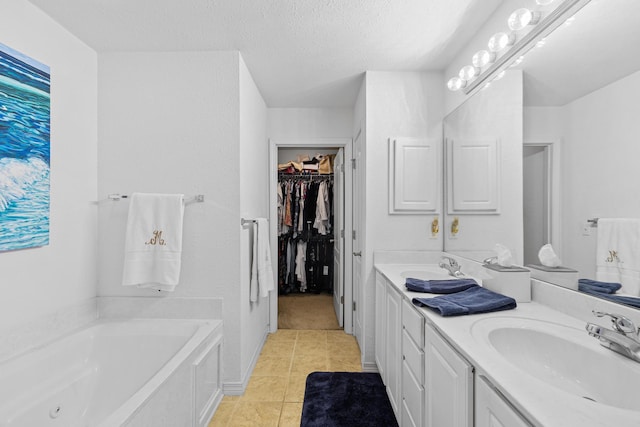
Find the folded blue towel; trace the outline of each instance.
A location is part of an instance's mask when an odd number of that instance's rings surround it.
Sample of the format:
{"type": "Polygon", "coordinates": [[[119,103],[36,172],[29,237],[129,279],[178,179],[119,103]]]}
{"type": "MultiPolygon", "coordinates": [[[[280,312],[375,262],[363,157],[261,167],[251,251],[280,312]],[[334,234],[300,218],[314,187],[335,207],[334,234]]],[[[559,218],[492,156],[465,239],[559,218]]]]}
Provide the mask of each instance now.
{"type": "Polygon", "coordinates": [[[589,279],[579,279],[579,290],[586,292],[598,292],[608,294],[613,294],[621,288],[621,284],[613,282],[605,282],[589,279]]]}
{"type": "Polygon", "coordinates": [[[460,292],[432,298],[413,298],[412,303],[417,306],[426,306],[437,311],[443,316],[451,316],[472,314],[506,310],[516,308],[516,301],[512,298],[489,290],[480,286],[476,286],[460,292]]]}
{"type": "Polygon", "coordinates": [[[408,290],[418,292],[422,292],[440,294],[447,294],[459,292],[478,285],[476,281],[468,278],[462,279],[440,280],[423,280],[412,278],[407,278],[405,285],[408,290]]]}

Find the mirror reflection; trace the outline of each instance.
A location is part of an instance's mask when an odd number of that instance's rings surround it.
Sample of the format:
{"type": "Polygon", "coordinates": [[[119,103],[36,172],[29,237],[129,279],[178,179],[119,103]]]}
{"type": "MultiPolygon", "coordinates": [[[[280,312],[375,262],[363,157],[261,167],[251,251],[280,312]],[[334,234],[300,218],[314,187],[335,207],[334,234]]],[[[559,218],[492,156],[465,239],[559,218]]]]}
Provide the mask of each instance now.
{"type": "MultiPolygon", "coordinates": [[[[577,270],[574,277],[622,284],[616,295],[640,296],[640,199],[637,195],[637,184],[640,180],[640,145],[636,142],[640,134],[637,100],[640,90],[640,56],[635,53],[640,44],[640,27],[633,22],[640,13],[640,3],[636,0],[592,0],[576,14],[571,23],[559,27],[547,37],[543,46],[528,51],[520,67],[524,77],[524,115],[522,159],[523,205],[523,231],[522,264],[539,264],[538,251],[543,244],[550,243],[564,266],[577,270]]],[[[496,239],[484,241],[486,251],[491,251],[496,239]]],[[[563,284],[563,276],[546,279],[563,284]]],[[[450,240],[445,239],[445,250],[453,249],[450,240]]],[[[629,304],[629,300],[620,297],[618,302],[629,304]]]]}

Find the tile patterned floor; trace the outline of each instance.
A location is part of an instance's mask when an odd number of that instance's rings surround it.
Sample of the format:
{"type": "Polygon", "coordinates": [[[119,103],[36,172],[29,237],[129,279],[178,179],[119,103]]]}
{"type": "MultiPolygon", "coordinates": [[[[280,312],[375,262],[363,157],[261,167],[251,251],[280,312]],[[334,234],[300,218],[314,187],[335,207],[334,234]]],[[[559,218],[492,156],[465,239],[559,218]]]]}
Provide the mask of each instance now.
{"type": "Polygon", "coordinates": [[[315,371],[344,371],[361,372],[360,350],[354,337],[346,334],[341,330],[300,330],[282,329],[268,336],[244,395],[240,396],[225,396],[208,427],[299,427],[306,380],[308,374],[315,371]]]}

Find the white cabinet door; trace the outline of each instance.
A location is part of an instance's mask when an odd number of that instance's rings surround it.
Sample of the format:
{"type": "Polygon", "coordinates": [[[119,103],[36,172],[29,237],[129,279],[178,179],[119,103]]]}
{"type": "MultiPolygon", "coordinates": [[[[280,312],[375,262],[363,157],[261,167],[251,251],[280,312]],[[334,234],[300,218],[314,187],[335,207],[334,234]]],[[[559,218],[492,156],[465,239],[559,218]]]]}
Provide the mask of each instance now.
{"type": "Polygon", "coordinates": [[[397,419],[400,420],[401,372],[401,297],[398,291],[389,286],[387,288],[386,312],[387,322],[385,334],[386,356],[385,354],[386,362],[385,373],[387,380],[386,385],[388,394],[397,419]]]}
{"type": "Polygon", "coordinates": [[[481,375],[476,381],[475,388],[475,427],[530,427],[531,425],[522,418],[486,381],[481,375]]]}
{"type": "Polygon", "coordinates": [[[425,382],[425,418],[427,427],[473,427],[473,369],[430,325],[425,324],[425,357],[426,361],[425,382]]]}
{"type": "Polygon", "coordinates": [[[386,371],[386,331],[387,322],[386,307],[386,301],[387,285],[386,280],[380,273],[376,273],[375,304],[375,361],[384,384],[387,384],[386,371]]]}
{"type": "Polygon", "coordinates": [[[390,139],[389,162],[389,214],[412,214],[437,213],[439,209],[439,203],[441,191],[441,167],[442,161],[440,151],[440,140],[407,138],[390,139]]]}

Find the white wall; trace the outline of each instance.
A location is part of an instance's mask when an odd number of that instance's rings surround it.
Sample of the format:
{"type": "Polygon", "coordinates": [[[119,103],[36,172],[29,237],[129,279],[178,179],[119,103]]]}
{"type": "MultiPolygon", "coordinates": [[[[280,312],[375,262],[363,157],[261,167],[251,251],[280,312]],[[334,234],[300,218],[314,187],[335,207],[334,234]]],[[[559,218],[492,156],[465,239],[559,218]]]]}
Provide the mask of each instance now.
{"type": "Polygon", "coordinates": [[[298,138],[302,139],[319,138],[337,138],[352,137],[351,133],[352,129],[353,113],[350,108],[268,108],[267,136],[271,139],[288,139],[298,138]]]}
{"type": "MultiPolygon", "coordinates": [[[[269,149],[266,134],[267,111],[265,103],[241,56],[239,57],[240,110],[240,211],[243,218],[268,217],[269,203],[268,167],[269,149]]],[[[251,245],[251,233],[249,229],[240,227],[238,219],[236,226],[240,233],[240,294],[242,346],[242,364],[241,372],[248,372],[250,366],[257,358],[267,331],[269,320],[269,298],[260,298],[256,303],[250,303],[249,296],[251,245]]]]}
{"type": "Polygon", "coordinates": [[[562,211],[563,260],[565,265],[578,269],[583,277],[595,278],[595,260],[596,230],[589,236],[583,236],[582,231],[587,219],[597,217],[640,217],[640,200],[638,196],[640,145],[637,140],[640,135],[640,124],[637,113],[637,101],[640,96],[640,71],[592,93],[565,106],[565,136],[562,166],[562,184],[563,188],[562,211]]]}
{"type": "Polygon", "coordinates": [[[102,296],[148,296],[162,298],[191,297],[223,298],[225,387],[238,390],[248,376],[247,368],[252,346],[257,346],[259,331],[248,329],[263,322],[264,306],[252,312],[245,297],[247,262],[246,233],[240,227],[241,209],[256,215],[264,214],[266,200],[256,178],[264,175],[267,149],[261,154],[260,145],[265,126],[264,104],[237,52],[167,52],[153,53],[106,53],[99,56],[99,138],[99,194],[102,199],[109,193],[155,192],[203,194],[206,202],[190,204],[185,209],[181,279],[175,292],[169,294],[143,289],[121,286],[125,226],[128,205],[126,200],[118,202],[106,201],[100,204],[99,286],[98,294],[102,296]]]}
{"type": "Polygon", "coordinates": [[[0,42],[51,67],[51,180],[50,243],[47,247],[0,253],[0,269],[2,273],[3,296],[0,300],[0,326],[7,327],[32,320],[89,299],[96,295],[97,232],[96,228],[97,170],[97,54],[26,0],[3,0],[0,4],[0,42]]]}
{"type": "MultiPolygon", "coordinates": [[[[367,307],[374,307],[375,274],[373,268],[373,252],[379,250],[442,250],[442,235],[437,239],[431,239],[430,226],[433,215],[389,215],[388,210],[388,186],[389,138],[400,137],[427,138],[442,141],[442,129],[444,93],[442,82],[442,74],[433,72],[366,72],[366,141],[364,173],[366,174],[365,207],[367,228],[364,239],[365,249],[363,253],[363,294],[361,304],[367,307]]],[[[374,321],[372,309],[364,313],[364,322],[367,329],[364,333],[365,349],[365,362],[374,361],[373,330],[374,321]]]]}

